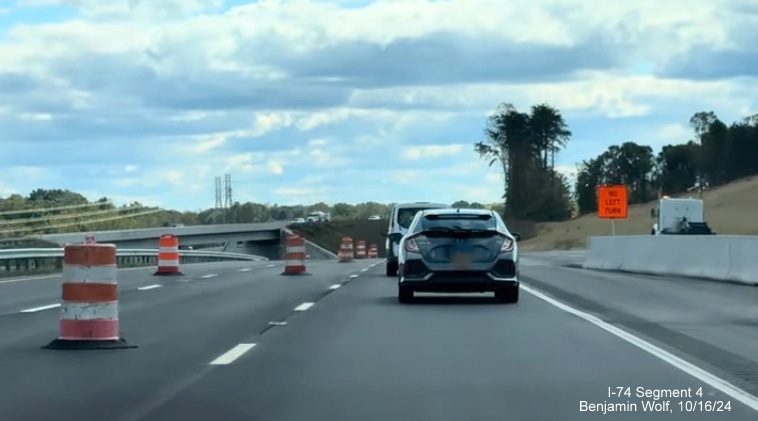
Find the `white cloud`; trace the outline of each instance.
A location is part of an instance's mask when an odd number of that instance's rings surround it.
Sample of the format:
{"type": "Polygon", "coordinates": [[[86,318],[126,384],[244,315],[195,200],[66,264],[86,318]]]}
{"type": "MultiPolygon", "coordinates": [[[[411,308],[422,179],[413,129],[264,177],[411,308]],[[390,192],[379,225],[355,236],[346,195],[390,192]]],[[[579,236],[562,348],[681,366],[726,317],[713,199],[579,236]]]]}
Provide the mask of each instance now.
{"type": "Polygon", "coordinates": [[[106,1],[98,0],[19,0],[18,5],[23,6],[66,6],[75,7],[80,10],[83,15],[89,18],[123,18],[140,19],[163,17],[175,18],[220,8],[223,4],[223,0],[162,0],[158,1],[150,0],[110,0],[106,1]]]}
{"type": "Polygon", "coordinates": [[[291,113],[281,113],[270,112],[266,113],[256,113],[253,118],[253,123],[251,133],[254,136],[263,136],[277,130],[291,126],[294,119],[291,113]]]}
{"type": "Polygon", "coordinates": [[[195,153],[205,153],[217,148],[225,144],[227,140],[225,136],[217,134],[197,140],[195,145],[190,150],[195,153]]]}
{"type": "Polygon", "coordinates": [[[405,148],[403,152],[403,158],[407,160],[434,159],[442,157],[453,157],[461,154],[470,145],[454,144],[450,144],[448,145],[429,145],[409,147],[405,148]]]}
{"type": "MultiPolygon", "coordinates": [[[[106,196],[154,198],[167,206],[193,209],[213,203],[213,178],[230,172],[239,189],[260,200],[398,200],[399,196],[423,195],[431,189],[444,197],[488,202],[500,200],[501,176],[472,153],[471,143],[481,139],[487,114],[501,102],[510,102],[522,109],[546,101],[563,111],[576,137],[560,157],[560,170],[570,174],[574,163],[613,144],[632,139],[657,145],[688,140],[687,118],[698,110],[714,110],[727,121],[758,111],[758,89],[750,63],[758,61],[757,11],[752,0],[655,1],[587,0],[570,4],[564,0],[447,0],[380,0],[366,6],[363,1],[267,0],[229,8],[220,0],[22,0],[18,7],[34,7],[35,21],[6,24],[0,44],[0,131],[5,152],[0,158],[0,192],[59,186],[106,196]],[[54,20],[56,4],[73,7],[79,15],[69,20],[54,20]],[[422,187],[420,177],[434,182],[422,187]]],[[[20,17],[6,13],[4,22],[20,17]]]]}
{"type": "Polygon", "coordinates": [[[661,144],[676,144],[685,143],[693,137],[693,130],[684,124],[678,123],[670,123],[672,124],[667,124],[660,128],[658,135],[656,140],[661,144]]]}

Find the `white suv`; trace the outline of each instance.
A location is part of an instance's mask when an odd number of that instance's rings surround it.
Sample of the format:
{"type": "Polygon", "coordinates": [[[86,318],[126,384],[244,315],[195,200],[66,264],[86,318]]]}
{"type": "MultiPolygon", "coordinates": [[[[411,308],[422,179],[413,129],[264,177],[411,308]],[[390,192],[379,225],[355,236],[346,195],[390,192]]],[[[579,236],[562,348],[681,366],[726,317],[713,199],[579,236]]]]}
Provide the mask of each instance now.
{"type": "Polygon", "coordinates": [[[450,208],[450,205],[438,203],[424,202],[416,202],[412,203],[407,203],[395,204],[392,209],[389,220],[389,227],[387,232],[382,234],[387,237],[385,245],[387,259],[386,266],[386,276],[396,276],[398,268],[398,246],[403,236],[407,234],[408,229],[416,214],[420,211],[430,209],[445,209],[450,208]]]}

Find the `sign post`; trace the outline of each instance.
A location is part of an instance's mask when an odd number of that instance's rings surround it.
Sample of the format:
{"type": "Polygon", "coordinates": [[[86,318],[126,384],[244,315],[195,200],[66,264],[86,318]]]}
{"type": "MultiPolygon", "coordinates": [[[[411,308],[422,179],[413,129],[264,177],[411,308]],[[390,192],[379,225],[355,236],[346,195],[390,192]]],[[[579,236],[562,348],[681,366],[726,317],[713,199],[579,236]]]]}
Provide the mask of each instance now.
{"type": "Polygon", "coordinates": [[[616,236],[615,219],[626,219],[628,216],[628,193],[627,186],[623,185],[609,185],[598,187],[597,193],[598,203],[598,217],[602,219],[611,219],[612,236],[616,236]]]}

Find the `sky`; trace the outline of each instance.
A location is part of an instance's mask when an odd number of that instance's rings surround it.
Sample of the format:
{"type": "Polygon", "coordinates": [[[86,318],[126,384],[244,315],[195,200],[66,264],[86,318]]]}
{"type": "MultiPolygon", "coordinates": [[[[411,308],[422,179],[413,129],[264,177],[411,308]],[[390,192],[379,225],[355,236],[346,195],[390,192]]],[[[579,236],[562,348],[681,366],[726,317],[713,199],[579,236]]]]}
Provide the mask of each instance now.
{"type": "Polygon", "coordinates": [[[500,103],[509,102],[524,111],[542,102],[560,109],[574,135],[568,147],[558,155],[559,170],[571,176],[579,162],[596,156],[609,146],[631,140],[658,149],[665,144],[686,142],[693,136],[687,120],[697,111],[711,110],[728,123],[758,111],[758,4],[753,0],[375,0],[232,0],[0,0],[0,196],[29,193],[33,188],[67,188],[95,199],[105,195],[120,203],[135,201],[180,210],[194,210],[214,206],[214,177],[231,174],[234,200],[267,203],[454,201],[498,202],[502,193],[501,173],[475,154],[472,143],[483,140],[486,120],[500,103]]]}

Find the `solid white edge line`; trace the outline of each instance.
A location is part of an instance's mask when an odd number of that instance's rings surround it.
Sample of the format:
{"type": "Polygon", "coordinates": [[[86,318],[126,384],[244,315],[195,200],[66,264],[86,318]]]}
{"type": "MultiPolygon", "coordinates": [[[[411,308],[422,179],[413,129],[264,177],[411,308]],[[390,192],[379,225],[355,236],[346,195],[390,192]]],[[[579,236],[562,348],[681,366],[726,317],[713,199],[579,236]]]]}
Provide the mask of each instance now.
{"type": "Polygon", "coordinates": [[[57,304],[52,304],[43,306],[20,310],[21,313],[30,313],[47,310],[57,308],[58,308],[62,305],[59,303],[55,303],[57,304]]]}
{"type": "Polygon", "coordinates": [[[709,385],[752,409],[758,412],[758,398],[701,368],[682,359],[636,336],[605,322],[597,317],[580,311],[548,296],[522,283],[521,288],[530,294],[558,308],[576,316],[647,352],[648,353],[685,373],[709,385]]]}
{"type": "Polygon", "coordinates": [[[225,365],[230,364],[250,350],[257,345],[253,343],[243,343],[237,345],[211,362],[210,365],[225,365]]]}
{"type": "Polygon", "coordinates": [[[294,311],[303,311],[307,310],[313,306],[315,304],[312,302],[305,302],[295,308],[294,311]]]}
{"type": "Polygon", "coordinates": [[[335,290],[341,287],[341,285],[339,284],[334,284],[330,286],[329,289],[334,290],[335,290]]]}
{"type": "Polygon", "coordinates": [[[51,279],[60,278],[60,275],[49,275],[47,276],[30,277],[20,278],[15,278],[4,280],[0,280],[0,284],[12,283],[28,281],[36,280],[51,279]]]}
{"type": "Polygon", "coordinates": [[[137,289],[141,291],[145,291],[154,289],[162,287],[164,285],[156,284],[152,284],[154,285],[150,285],[137,288],[137,289]]]}

